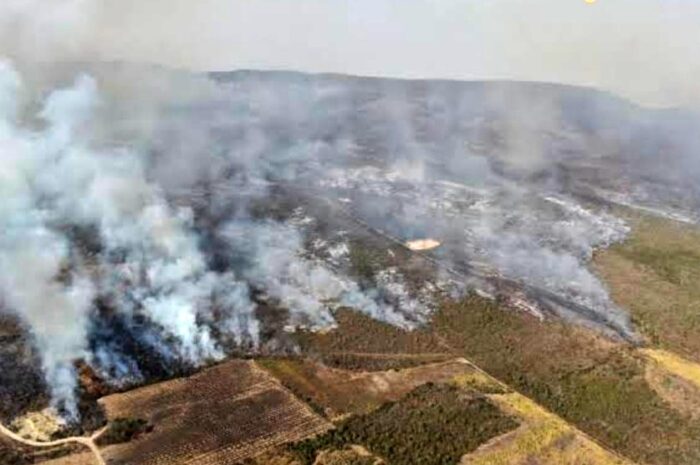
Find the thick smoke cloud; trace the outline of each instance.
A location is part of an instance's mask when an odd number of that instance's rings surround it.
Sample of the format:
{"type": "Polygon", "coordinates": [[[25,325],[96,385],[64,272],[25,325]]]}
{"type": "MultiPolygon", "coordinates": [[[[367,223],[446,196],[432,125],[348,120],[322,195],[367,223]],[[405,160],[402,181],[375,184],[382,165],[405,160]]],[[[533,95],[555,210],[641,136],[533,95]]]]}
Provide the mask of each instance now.
{"type": "MultiPolygon", "coordinates": [[[[92,352],[88,347],[91,322],[99,318],[96,301],[132,326],[131,331],[160,356],[194,365],[224,357],[223,340],[228,338],[238,346],[257,347],[261,339],[248,286],[261,290],[291,312],[290,323],[321,327],[334,324],[329,305],[349,305],[378,318],[409,327],[409,323],[391,307],[364,293],[355,282],[337,275],[321,263],[313,263],[299,256],[303,252],[300,233],[290,225],[244,219],[227,221],[216,234],[223,242],[228,262],[239,264],[215,271],[201,247],[201,235],[197,230],[192,205],[180,206],[167,200],[165,189],[148,175],[151,164],[158,175],[158,156],[177,161],[178,150],[159,155],[129,147],[105,145],[94,141],[102,104],[96,80],[80,74],[72,85],[49,93],[36,117],[39,123],[33,126],[22,113],[23,81],[8,62],[3,62],[0,74],[2,181],[3,202],[0,241],[0,282],[5,308],[18,314],[34,336],[55,405],[73,419],[76,415],[76,380],[74,363],[82,358],[94,364],[97,371],[115,376],[139,376],[128,356],[98,343],[92,352]],[[150,330],[136,329],[137,321],[145,319],[150,330]]],[[[243,165],[246,184],[260,173],[245,164],[245,157],[236,156],[227,166],[243,165]]],[[[183,172],[203,162],[191,160],[192,164],[182,168],[183,172]]],[[[261,195],[252,187],[248,194],[261,195]]],[[[187,186],[181,179],[177,187],[187,186]]]]}
{"type": "MultiPolygon", "coordinates": [[[[7,62],[1,62],[0,67],[0,93],[2,101],[0,131],[2,162],[2,227],[0,265],[3,295],[6,306],[21,309],[24,319],[31,327],[42,357],[42,364],[55,398],[72,399],[76,383],[72,367],[73,360],[86,352],[87,315],[92,303],[94,288],[83,272],[77,271],[71,276],[66,276],[64,284],[56,280],[70,256],[70,246],[66,238],[51,227],[54,217],[42,207],[42,203],[50,201],[42,192],[37,192],[33,185],[34,174],[50,163],[51,156],[50,137],[36,138],[16,126],[19,111],[17,99],[23,82],[7,62]]],[[[51,111],[47,108],[47,118],[51,111]]]]}
{"type": "Polygon", "coordinates": [[[232,259],[242,265],[241,275],[256,288],[264,289],[269,296],[279,301],[280,305],[291,310],[290,323],[320,329],[334,325],[334,319],[330,311],[333,307],[342,306],[354,308],[374,317],[404,328],[409,329],[414,325],[404,315],[387,304],[379,303],[370,295],[362,291],[357,283],[346,277],[337,275],[321,263],[312,261],[300,256],[299,252],[304,250],[301,234],[295,227],[269,222],[258,224],[238,221],[234,221],[224,226],[222,233],[231,245],[231,252],[235,255],[243,255],[232,259]]]}

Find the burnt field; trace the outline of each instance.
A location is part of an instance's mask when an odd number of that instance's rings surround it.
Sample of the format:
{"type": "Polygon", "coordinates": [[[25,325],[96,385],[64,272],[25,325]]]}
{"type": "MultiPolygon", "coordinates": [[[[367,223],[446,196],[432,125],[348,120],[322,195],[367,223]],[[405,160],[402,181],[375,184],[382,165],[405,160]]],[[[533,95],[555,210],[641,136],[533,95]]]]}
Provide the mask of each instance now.
{"type": "Polygon", "coordinates": [[[33,349],[25,331],[19,325],[15,318],[0,317],[0,370],[3,374],[0,386],[0,417],[4,423],[8,423],[12,419],[28,410],[40,408],[47,400],[45,392],[46,388],[40,369],[37,355],[33,349]]]}

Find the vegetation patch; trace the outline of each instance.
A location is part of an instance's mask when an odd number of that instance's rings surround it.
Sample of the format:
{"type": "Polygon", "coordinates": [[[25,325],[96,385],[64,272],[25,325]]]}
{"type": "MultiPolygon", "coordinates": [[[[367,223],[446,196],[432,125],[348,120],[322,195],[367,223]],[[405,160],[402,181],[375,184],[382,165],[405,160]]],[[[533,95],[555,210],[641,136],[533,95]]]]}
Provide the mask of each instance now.
{"type": "Polygon", "coordinates": [[[547,411],[529,399],[517,393],[490,395],[490,399],[505,411],[520,418],[524,423],[519,429],[496,440],[467,457],[462,463],[473,465],[505,465],[530,463],[531,458],[536,457],[536,463],[543,465],[572,465],[576,464],[599,465],[629,465],[633,463],[605,449],[589,439],[558,417],[547,411]]]}
{"type": "Polygon", "coordinates": [[[80,452],[84,450],[81,446],[72,444],[54,447],[42,448],[38,448],[24,445],[12,440],[6,439],[4,437],[0,439],[0,465],[28,465],[40,463],[49,460],[56,459],[80,452]]]}
{"type": "Polygon", "coordinates": [[[136,438],[153,430],[153,426],[147,420],[139,418],[117,418],[109,422],[107,429],[98,440],[98,444],[101,446],[128,442],[136,438]]]}
{"type": "Polygon", "coordinates": [[[500,394],[509,392],[508,388],[487,375],[479,371],[473,371],[461,374],[457,376],[452,380],[455,385],[462,388],[486,394],[500,394]]]}
{"type": "Polygon", "coordinates": [[[649,340],[654,344],[700,362],[700,286],[696,286],[700,279],[700,229],[671,221],[627,212],[626,216],[632,225],[632,233],[627,241],[596,253],[594,260],[595,269],[610,289],[613,300],[630,312],[637,326],[649,340]]]}
{"type": "Polygon", "coordinates": [[[454,357],[450,354],[416,354],[412,356],[384,354],[374,354],[346,353],[341,352],[337,353],[322,354],[323,363],[329,366],[336,368],[355,371],[375,371],[398,370],[434,363],[445,361],[454,357]]]}
{"type": "Polygon", "coordinates": [[[603,444],[636,461],[652,464],[695,465],[700,462],[700,423],[679,413],[654,391],[645,379],[646,361],[633,348],[610,342],[588,331],[556,322],[541,322],[527,315],[501,310],[495,303],[473,295],[459,302],[446,302],[433,320],[434,330],[448,343],[490,374],[587,433],[603,444]]]}
{"type": "Polygon", "coordinates": [[[474,450],[481,444],[516,427],[519,423],[504,414],[485,398],[471,396],[457,386],[426,384],[416,389],[399,401],[388,403],[371,413],[351,417],[339,424],[337,428],[315,438],[300,442],[290,446],[304,464],[312,465],[320,451],[331,449],[339,450],[353,444],[361,444],[374,454],[383,458],[389,465],[420,464],[443,464],[458,463],[462,455],[474,450]]]}
{"type": "Polygon", "coordinates": [[[384,322],[377,321],[366,315],[347,309],[341,309],[334,314],[338,327],[331,331],[321,333],[308,331],[301,331],[296,334],[297,341],[304,352],[308,354],[325,360],[339,353],[349,354],[353,353],[366,354],[370,353],[389,354],[432,354],[439,355],[447,353],[447,349],[429,328],[421,328],[408,332],[384,322]]]}
{"type": "Polygon", "coordinates": [[[463,360],[455,359],[448,361],[404,369],[399,371],[393,370],[377,372],[364,372],[360,373],[332,368],[311,360],[297,359],[269,358],[258,362],[299,398],[303,399],[317,410],[324,412],[327,417],[336,419],[348,414],[367,413],[379,407],[386,402],[398,400],[420,385],[430,382],[448,382],[457,376],[472,372],[475,368],[463,360]]]}
{"type": "Polygon", "coordinates": [[[384,265],[384,261],[382,256],[379,251],[368,248],[367,246],[353,241],[350,245],[349,260],[350,258],[350,272],[363,283],[368,284],[374,283],[375,275],[384,265]]]}

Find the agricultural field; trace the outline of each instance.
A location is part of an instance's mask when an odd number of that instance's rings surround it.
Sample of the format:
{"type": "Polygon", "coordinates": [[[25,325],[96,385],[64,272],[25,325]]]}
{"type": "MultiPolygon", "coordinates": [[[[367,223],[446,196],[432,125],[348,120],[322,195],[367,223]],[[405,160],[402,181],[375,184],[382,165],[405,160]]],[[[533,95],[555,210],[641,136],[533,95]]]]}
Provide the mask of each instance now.
{"type": "MultiPolygon", "coordinates": [[[[110,420],[127,418],[144,420],[153,427],[127,442],[104,446],[101,451],[109,464],[169,464],[186,463],[196,465],[233,463],[285,443],[296,441],[325,431],[331,425],[285,389],[274,379],[248,361],[233,360],[207,369],[193,376],[159,383],[120,394],[113,394],[100,400],[110,420]]],[[[72,464],[78,457],[68,457],[56,464],[72,464]]]]}
{"type": "Polygon", "coordinates": [[[316,406],[330,418],[339,418],[349,414],[369,413],[387,402],[397,401],[414,389],[429,382],[447,382],[458,376],[466,376],[476,373],[476,369],[465,360],[459,359],[404,369],[399,371],[395,370],[368,372],[358,372],[331,368],[319,363],[307,360],[289,359],[267,359],[258,362],[293,392],[303,399],[316,406]]]}
{"type": "Polygon", "coordinates": [[[251,362],[233,361],[212,368],[190,378],[163,383],[125,394],[107,397],[103,401],[108,417],[143,417],[154,425],[154,430],[140,439],[121,446],[114,446],[114,451],[104,453],[124,463],[163,464],[186,462],[192,464],[231,463],[274,446],[321,432],[328,428],[328,423],[315,414],[264,372],[258,369],[251,362]]]}

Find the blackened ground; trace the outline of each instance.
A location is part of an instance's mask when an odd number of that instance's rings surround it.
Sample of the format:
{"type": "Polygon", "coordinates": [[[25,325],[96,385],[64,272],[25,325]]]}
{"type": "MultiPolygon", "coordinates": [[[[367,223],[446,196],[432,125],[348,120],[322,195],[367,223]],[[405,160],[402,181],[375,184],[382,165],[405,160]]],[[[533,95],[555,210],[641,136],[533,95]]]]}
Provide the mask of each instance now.
{"type": "Polygon", "coordinates": [[[30,341],[26,333],[12,317],[0,316],[0,420],[6,423],[15,417],[28,411],[42,408],[47,405],[48,400],[38,358],[32,349],[30,341]]]}

